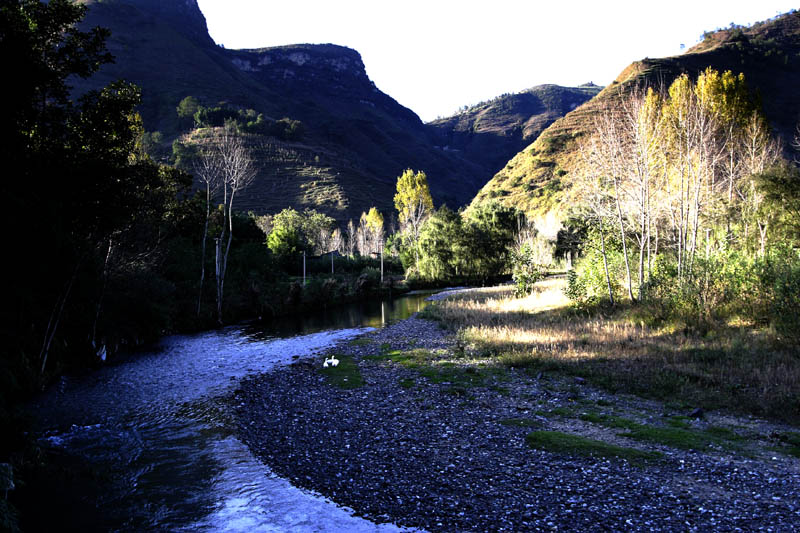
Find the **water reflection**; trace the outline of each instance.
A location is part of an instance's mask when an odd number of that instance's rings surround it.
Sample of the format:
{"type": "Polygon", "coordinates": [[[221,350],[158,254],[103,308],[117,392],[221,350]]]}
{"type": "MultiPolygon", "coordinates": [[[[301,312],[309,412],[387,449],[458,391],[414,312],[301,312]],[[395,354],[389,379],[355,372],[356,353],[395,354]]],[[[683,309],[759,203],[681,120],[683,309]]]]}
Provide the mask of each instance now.
{"type": "Polygon", "coordinates": [[[246,326],[245,331],[255,339],[264,339],[301,335],[335,329],[345,329],[363,327],[382,327],[406,318],[416,312],[420,311],[428,304],[425,300],[433,291],[424,291],[407,294],[398,298],[357,302],[341,306],[324,307],[315,312],[276,318],[265,324],[254,324],[246,326]]]}
{"type": "Polygon", "coordinates": [[[272,322],[265,326],[248,326],[164,339],[157,348],[87,376],[67,378],[32,405],[40,425],[41,443],[54,452],[53,460],[76,473],[68,480],[43,482],[31,500],[48,502],[48,508],[54,511],[33,516],[28,530],[143,531],[397,531],[391,524],[378,526],[357,517],[318,496],[301,491],[273,475],[232,434],[224,399],[242,378],[291,361],[363,332],[365,327],[379,327],[400,320],[425,307],[427,292],[390,300],[365,302],[272,322]]]}

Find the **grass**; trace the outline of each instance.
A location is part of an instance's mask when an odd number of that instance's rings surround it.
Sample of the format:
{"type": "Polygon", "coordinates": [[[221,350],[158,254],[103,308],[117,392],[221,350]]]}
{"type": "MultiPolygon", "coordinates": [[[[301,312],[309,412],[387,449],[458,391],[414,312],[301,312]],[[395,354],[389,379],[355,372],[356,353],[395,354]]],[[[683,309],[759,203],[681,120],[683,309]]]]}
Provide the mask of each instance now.
{"type": "Polygon", "coordinates": [[[318,372],[324,376],[328,384],[343,389],[352,389],[360,387],[364,385],[364,381],[357,365],[351,356],[337,355],[335,357],[339,360],[339,364],[335,367],[319,368],[318,372]]]}
{"type": "Polygon", "coordinates": [[[525,369],[534,376],[541,372],[555,372],[587,378],[591,384],[611,391],[631,393],[688,406],[702,406],[707,409],[725,408],[795,423],[800,422],[800,396],[796,385],[800,382],[800,358],[797,351],[778,347],[770,342],[768,336],[751,329],[733,325],[705,336],[666,326],[648,326],[640,308],[622,305],[614,309],[601,309],[589,314],[575,312],[563,292],[566,281],[562,278],[549,278],[537,284],[533,295],[516,299],[510,286],[496,287],[461,293],[428,307],[429,313],[456,331],[468,357],[481,358],[492,364],[525,369]]]}
{"type": "Polygon", "coordinates": [[[687,417],[678,416],[667,419],[665,427],[647,425],[619,416],[591,412],[582,414],[578,417],[584,421],[610,428],[628,430],[618,436],[655,443],[682,449],[703,450],[713,445],[728,449],[740,449],[739,441],[744,440],[741,436],[728,428],[716,426],[711,426],[705,429],[693,429],[687,417]]]}
{"type": "Polygon", "coordinates": [[[354,346],[365,346],[370,344],[373,342],[371,338],[365,337],[358,337],[354,339],[352,339],[349,343],[349,345],[354,346]]]}
{"type": "MultiPolygon", "coordinates": [[[[501,380],[503,371],[489,368],[480,368],[473,366],[463,366],[447,360],[441,360],[438,354],[425,349],[415,348],[408,350],[392,350],[389,345],[383,344],[381,348],[381,354],[364,357],[366,359],[391,361],[404,367],[418,372],[421,377],[426,378],[430,383],[449,385],[449,392],[457,395],[466,396],[468,388],[486,385],[487,379],[491,377],[501,380]]],[[[402,380],[400,385],[409,388],[413,385],[414,380],[402,380]]]]}
{"type": "Polygon", "coordinates": [[[661,454],[654,452],[647,452],[632,448],[619,446],[600,441],[587,438],[572,434],[555,431],[533,431],[526,436],[526,442],[533,448],[540,449],[556,453],[561,453],[571,455],[608,457],[621,458],[634,463],[652,462],[660,458],[661,454]]]}
{"type": "Polygon", "coordinates": [[[639,425],[628,432],[619,435],[624,437],[661,444],[675,448],[702,451],[714,445],[729,449],[737,449],[738,447],[734,441],[739,439],[738,435],[734,437],[730,433],[711,430],[694,430],[672,427],[660,427],[639,425]]]}
{"type": "Polygon", "coordinates": [[[776,450],[794,457],[800,458],[800,432],[786,432],[778,435],[777,437],[783,445],[776,450]]]}
{"type": "Polygon", "coordinates": [[[408,378],[404,378],[406,379],[401,379],[399,382],[400,386],[404,388],[411,388],[413,387],[415,383],[414,379],[408,378]]]}

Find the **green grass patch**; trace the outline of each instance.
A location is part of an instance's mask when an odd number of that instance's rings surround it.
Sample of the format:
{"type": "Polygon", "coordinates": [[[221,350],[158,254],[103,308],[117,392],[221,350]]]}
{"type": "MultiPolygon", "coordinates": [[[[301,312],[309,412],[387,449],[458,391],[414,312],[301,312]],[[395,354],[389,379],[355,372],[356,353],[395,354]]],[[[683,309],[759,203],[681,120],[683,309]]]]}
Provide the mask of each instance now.
{"type": "Polygon", "coordinates": [[[364,381],[359,369],[352,357],[343,355],[334,355],[340,361],[337,367],[318,368],[318,372],[324,376],[328,384],[344,389],[352,389],[360,387],[364,385],[364,381]]]}
{"type": "Polygon", "coordinates": [[[432,302],[416,314],[418,318],[436,321],[441,321],[442,318],[438,310],[438,306],[436,302],[432,302]]]}
{"type": "Polygon", "coordinates": [[[404,378],[406,379],[401,379],[399,382],[400,386],[407,389],[413,387],[415,383],[414,379],[408,378],[404,378]]]}
{"type": "Polygon", "coordinates": [[[674,416],[667,419],[667,424],[672,427],[684,429],[691,429],[691,418],[684,416],[674,416]]]}
{"type": "Polygon", "coordinates": [[[416,369],[426,365],[432,359],[432,355],[428,350],[420,349],[414,349],[405,351],[388,349],[384,350],[382,345],[381,354],[364,357],[365,359],[374,360],[382,360],[391,361],[407,368],[416,369]]]}
{"type": "Polygon", "coordinates": [[[348,343],[352,346],[365,346],[370,344],[373,342],[372,339],[365,337],[359,337],[354,339],[353,339],[348,343]]]}
{"type": "Polygon", "coordinates": [[[619,446],[596,440],[586,438],[577,435],[554,431],[533,431],[526,436],[526,443],[533,448],[540,449],[556,453],[561,453],[570,455],[612,457],[625,459],[633,463],[651,462],[659,459],[661,454],[654,452],[648,452],[626,447],[619,446]]]}
{"type": "Polygon", "coordinates": [[[624,437],[661,444],[680,449],[695,450],[703,450],[712,445],[720,446],[727,449],[736,449],[740,447],[735,443],[742,438],[726,428],[716,428],[705,430],[694,430],[677,427],[657,427],[642,425],[638,425],[638,427],[632,428],[629,432],[619,435],[624,437]]]}
{"type": "Polygon", "coordinates": [[[525,418],[507,418],[499,420],[499,424],[506,426],[515,427],[538,428],[542,426],[542,423],[536,420],[525,418]]]}
{"type": "Polygon", "coordinates": [[[463,367],[449,361],[437,362],[435,356],[429,351],[424,349],[398,350],[390,350],[386,349],[381,354],[364,357],[365,359],[391,361],[406,368],[418,371],[421,376],[436,384],[449,384],[453,387],[467,388],[484,385],[487,377],[495,372],[491,369],[481,369],[474,367],[463,367]]]}
{"type": "Polygon", "coordinates": [[[778,434],[776,438],[784,445],[776,449],[781,452],[789,455],[800,458],[800,432],[785,432],[787,433],[778,434]]]}
{"type": "Polygon", "coordinates": [[[739,449],[740,447],[737,443],[745,439],[727,427],[712,426],[704,430],[692,429],[688,417],[678,416],[669,418],[666,422],[669,427],[660,427],[645,425],[623,417],[592,412],[580,414],[579,418],[584,421],[610,428],[629,430],[619,435],[637,440],[651,442],[681,449],[704,450],[713,444],[728,449],[739,449]]]}
{"type": "Polygon", "coordinates": [[[640,426],[639,424],[629,419],[612,415],[608,415],[591,412],[587,413],[581,414],[579,418],[584,421],[611,428],[624,429],[632,430],[640,426]]]}

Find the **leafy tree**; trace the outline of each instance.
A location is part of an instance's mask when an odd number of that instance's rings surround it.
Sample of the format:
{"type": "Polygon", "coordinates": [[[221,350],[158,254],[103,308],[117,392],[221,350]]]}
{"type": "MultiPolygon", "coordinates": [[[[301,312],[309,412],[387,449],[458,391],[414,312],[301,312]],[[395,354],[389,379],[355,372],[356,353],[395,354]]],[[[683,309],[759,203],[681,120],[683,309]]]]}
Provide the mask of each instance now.
{"type": "Polygon", "coordinates": [[[462,217],[457,213],[444,206],[442,206],[426,220],[420,232],[419,247],[418,273],[422,278],[430,280],[446,280],[456,278],[464,273],[464,264],[470,260],[464,256],[464,234],[462,217]]]}
{"type": "Polygon", "coordinates": [[[267,238],[267,244],[271,252],[282,259],[286,259],[297,255],[307,248],[307,243],[303,229],[303,219],[301,214],[292,208],[287,208],[274,216],[272,222],[272,228],[267,238]]]}
{"type": "Polygon", "coordinates": [[[189,95],[180,101],[176,109],[179,118],[184,126],[185,127],[191,127],[194,123],[194,118],[200,107],[198,100],[193,96],[189,95]]]}
{"type": "Polygon", "coordinates": [[[512,278],[516,287],[515,292],[517,296],[525,296],[532,293],[534,284],[542,278],[544,274],[544,270],[541,264],[537,263],[537,258],[531,242],[525,242],[519,248],[512,250],[512,278]]]}
{"type": "Polygon", "coordinates": [[[511,249],[514,244],[518,221],[522,214],[515,208],[506,206],[496,202],[489,202],[469,212],[465,222],[465,228],[469,269],[471,275],[484,281],[505,274],[509,271],[511,249]]]}
{"type": "Polygon", "coordinates": [[[3,143],[0,147],[5,160],[17,162],[14,178],[2,180],[2,195],[9,202],[4,212],[7,229],[27,220],[25,231],[11,231],[6,242],[13,283],[8,289],[3,321],[3,341],[9,353],[19,354],[30,374],[35,367],[39,379],[65,361],[50,364],[54,350],[61,354],[90,353],[93,342],[120,331],[120,325],[103,321],[104,309],[108,309],[109,291],[124,285],[114,283],[148,262],[172,218],[181,210],[176,194],[187,185],[186,174],[154,164],[142,151],[144,132],[135,108],[140,102],[139,89],[122,81],[86,94],[77,103],[70,100],[69,76],[87,77],[112,58],[104,49],[105,29],[82,31],[76,27],[87,7],[67,0],[35,1],[23,0],[0,5],[0,59],[19,76],[17,82],[0,85],[5,102],[14,102],[0,109],[3,143]]]}
{"type": "Polygon", "coordinates": [[[383,216],[374,206],[366,213],[362,213],[360,220],[360,231],[363,243],[363,253],[366,255],[379,252],[383,242],[384,222],[383,216]]]}
{"type": "Polygon", "coordinates": [[[334,221],[331,217],[312,209],[307,209],[302,213],[291,208],[287,208],[272,217],[272,223],[270,232],[267,238],[267,244],[270,250],[288,266],[293,259],[303,252],[319,255],[331,251],[333,245],[332,238],[334,226],[334,221]]]}
{"type": "Polygon", "coordinates": [[[419,260],[418,253],[416,249],[419,238],[419,233],[423,223],[433,209],[433,202],[428,185],[426,174],[422,171],[415,171],[408,169],[398,178],[396,188],[397,192],[394,198],[394,204],[398,212],[402,231],[410,233],[412,242],[415,252],[415,265],[419,260]]]}

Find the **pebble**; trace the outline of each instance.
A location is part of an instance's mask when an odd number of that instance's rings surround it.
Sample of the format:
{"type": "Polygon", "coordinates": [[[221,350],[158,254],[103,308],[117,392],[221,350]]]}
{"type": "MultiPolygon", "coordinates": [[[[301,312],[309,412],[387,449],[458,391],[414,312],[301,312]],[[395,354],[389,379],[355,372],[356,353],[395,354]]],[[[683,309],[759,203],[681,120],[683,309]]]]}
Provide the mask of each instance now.
{"type": "MultiPolygon", "coordinates": [[[[368,345],[343,344],[332,351],[354,355],[366,384],[359,389],[343,390],[321,382],[315,365],[296,363],[243,381],[233,400],[238,435],[273,472],[373,520],[433,531],[540,531],[547,528],[569,531],[798,531],[800,519],[795,511],[800,490],[800,462],[792,458],[755,458],[717,450],[707,453],[653,447],[624,440],[623,445],[664,451],[664,461],[645,466],[633,465],[621,459],[575,457],[528,448],[524,437],[532,428],[501,425],[500,419],[527,417],[549,429],[578,432],[591,438],[618,438],[614,432],[581,422],[534,416],[545,398],[549,409],[570,404],[569,395],[550,388],[557,376],[541,381],[513,372],[501,383],[503,394],[488,385],[468,388],[466,394],[455,393],[453,386],[428,382],[417,372],[388,361],[364,358],[378,353],[385,342],[395,349],[422,348],[443,353],[455,346],[455,338],[433,322],[412,318],[368,334],[368,345]],[[402,387],[401,380],[415,380],[412,387],[402,387]]],[[[580,382],[584,396],[618,404],[624,400],[580,382]]]]}

